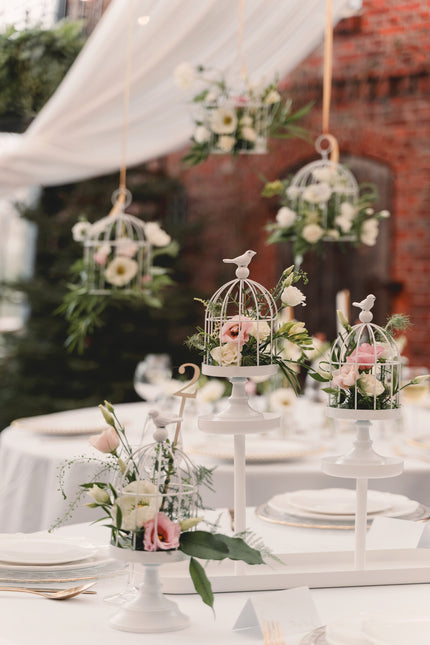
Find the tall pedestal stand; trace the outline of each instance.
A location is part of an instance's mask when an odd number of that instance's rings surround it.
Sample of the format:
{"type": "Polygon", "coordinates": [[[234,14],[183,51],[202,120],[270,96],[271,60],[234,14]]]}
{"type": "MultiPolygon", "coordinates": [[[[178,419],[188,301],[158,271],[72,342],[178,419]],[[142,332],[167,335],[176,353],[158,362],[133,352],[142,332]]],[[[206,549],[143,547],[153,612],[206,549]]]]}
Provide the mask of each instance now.
{"type": "Polygon", "coordinates": [[[328,417],[355,419],[356,435],[352,450],[343,456],[330,457],[322,459],[322,471],[336,477],[356,479],[355,549],[355,568],[360,571],[366,568],[367,499],[368,487],[368,480],[392,477],[401,474],[403,467],[403,461],[397,458],[385,457],[377,453],[374,449],[370,434],[371,419],[378,420],[392,418],[397,418],[399,410],[367,411],[344,410],[336,408],[328,408],[327,413],[328,417]]]}

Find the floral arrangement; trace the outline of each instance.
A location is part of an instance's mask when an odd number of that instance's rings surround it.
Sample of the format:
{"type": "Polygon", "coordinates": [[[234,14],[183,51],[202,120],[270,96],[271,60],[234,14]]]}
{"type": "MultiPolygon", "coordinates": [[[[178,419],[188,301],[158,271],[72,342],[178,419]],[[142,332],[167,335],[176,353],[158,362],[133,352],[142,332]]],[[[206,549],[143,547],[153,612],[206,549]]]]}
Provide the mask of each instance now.
{"type": "MultiPolygon", "coordinates": [[[[69,324],[68,336],[65,343],[69,351],[77,350],[82,353],[89,338],[97,328],[103,325],[103,313],[110,303],[123,304],[137,300],[147,307],[162,308],[162,292],[173,283],[168,269],[155,264],[160,255],[175,257],[179,250],[179,244],[156,222],[139,222],[145,233],[145,244],[126,235],[111,241],[102,239],[94,245],[90,259],[86,256],[75,263],[71,269],[72,281],[62,303],[55,313],[64,315],[69,324]],[[92,288],[95,285],[109,285],[109,290],[92,288]]],[[[77,242],[84,244],[89,238],[93,227],[100,223],[92,224],[85,219],[80,219],[72,228],[73,239],[77,242]]]]}
{"type": "Polygon", "coordinates": [[[267,152],[267,137],[287,138],[296,136],[306,138],[306,130],[296,125],[297,121],[309,111],[311,103],[293,114],[291,99],[284,101],[277,89],[278,80],[265,84],[253,84],[246,78],[242,81],[240,89],[230,86],[222,73],[200,66],[193,67],[188,63],[183,63],[175,68],[175,82],[181,89],[188,90],[197,85],[199,90],[192,100],[198,108],[194,116],[194,129],[191,148],[183,160],[190,165],[195,165],[207,159],[212,152],[235,155],[242,153],[255,154],[267,152]]]}
{"type": "Polygon", "coordinates": [[[390,216],[389,210],[374,211],[373,206],[378,197],[376,187],[370,184],[362,184],[359,188],[360,193],[357,199],[351,199],[351,195],[343,191],[342,184],[336,184],[337,173],[331,173],[329,166],[312,170],[313,182],[302,189],[295,185],[291,179],[266,182],[261,196],[270,198],[274,196],[280,197],[280,206],[274,222],[269,223],[266,228],[269,233],[268,243],[293,242],[294,258],[303,257],[308,250],[315,250],[321,252],[325,242],[351,242],[356,245],[363,244],[369,246],[375,246],[379,230],[379,221],[390,216]]]}
{"type": "Polygon", "coordinates": [[[329,394],[329,406],[349,410],[386,410],[399,408],[399,391],[410,385],[415,385],[422,380],[429,379],[429,375],[419,376],[407,383],[401,385],[400,372],[400,353],[392,333],[406,328],[409,323],[407,316],[395,313],[383,328],[372,325],[369,334],[367,324],[351,327],[342,314],[337,312],[343,328],[331,349],[330,360],[323,366],[320,362],[319,381],[330,381],[330,386],[322,389],[329,394]]]}
{"type": "MultiPolygon", "coordinates": [[[[225,367],[235,365],[243,367],[261,365],[277,364],[289,383],[296,390],[298,386],[297,369],[303,366],[308,369],[306,353],[312,348],[312,341],[303,322],[292,320],[282,321],[283,313],[286,309],[300,305],[305,306],[306,296],[295,284],[301,280],[306,284],[308,279],[305,273],[290,266],[282,274],[280,279],[271,294],[278,309],[278,319],[273,328],[263,317],[259,318],[253,304],[249,302],[243,303],[243,313],[226,319],[220,326],[215,325],[211,335],[199,326],[197,333],[188,338],[186,343],[189,348],[195,350],[213,365],[225,367]]],[[[200,300],[206,308],[211,307],[210,303],[200,300]]]]}
{"type": "Polygon", "coordinates": [[[217,532],[195,529],[202,520],[195,514],[202,506],[198,490],[202,484],[210,485],[211,471],[201,466],[196,467],[191,464],[191,471],[183,470],[183,464],[187,459],[174,442],[164,436],[158,437],[156,443],[142,449],[150,452],[150,470],[144,478],[144,471],[138,458],[140,450],[133,452],[123,427],[118,419],[113,405],[106,401],[99,407],[108,426],[101,434],[91,438],[91,445],[109,457],[109,482],[97,481],[81,484],[81,489],[90,495],[92,501],[87,506],[103,511],[104,516],[96,521],[106,520],[111,532],[111,544],[122,549],[146,552],[162,551],[166,553],[180,551],[189,557],[189,572],[196,590],[206,604],[212,607],[214,600],[210,583],[199,560],[241,560],[249,564],[261,564],[263,547],[259,550],[248,544],[253,539],[251,535],[231,537],[217,532]]]}

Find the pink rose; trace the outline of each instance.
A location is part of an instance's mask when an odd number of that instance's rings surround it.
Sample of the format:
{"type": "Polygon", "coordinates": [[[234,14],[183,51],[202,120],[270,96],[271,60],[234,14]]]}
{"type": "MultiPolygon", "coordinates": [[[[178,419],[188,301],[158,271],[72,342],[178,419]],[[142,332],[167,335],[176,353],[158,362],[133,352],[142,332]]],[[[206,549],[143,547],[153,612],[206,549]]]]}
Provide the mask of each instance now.
{"type": "Polygon", "coordinates": [[[101,452],[106,453],[112,453],[116,450],[119,445],[120,441],[119,437],[116,431],[113,427],[109,427],[108,429],[104,430],[101,434],[92,436],[89,440],[91,445],[101,452]]]}
{"type": "Polygon", "coordinates": [[[221,342],[225,343],[232,342],[236,343],[240,347],[249,340],[249,331],[253,325],[253,321],[243,317],[235,316],[224,324],[221,329],[221,342]]]}
{"type": "Polygon", "coordinates": [[[344,389],[346,389],[354,385],[355,385],[358,375],[357,367],[353,364],[344,364],[340,369],[333,372],[332,379],[333,384],[344,389]]]}
{"type": "Polygon", "coordinates": [[[347,363],[353,363],[357,365],[359,369],[364,370],[370,369],[384,351],[384,348],[379,345],[371,345],[368,343],[363,343],[357,347],[346,359],[347,363]]]}
{"type": "Polygon", "coordinates": [[[176,549],[179,545],[179,538],[181,531],[180,524],[173,522],[163,513],[159,512],[155,517],[147,522],[143,524],[144,532],[144,550],[149,551],[176,549]]]}

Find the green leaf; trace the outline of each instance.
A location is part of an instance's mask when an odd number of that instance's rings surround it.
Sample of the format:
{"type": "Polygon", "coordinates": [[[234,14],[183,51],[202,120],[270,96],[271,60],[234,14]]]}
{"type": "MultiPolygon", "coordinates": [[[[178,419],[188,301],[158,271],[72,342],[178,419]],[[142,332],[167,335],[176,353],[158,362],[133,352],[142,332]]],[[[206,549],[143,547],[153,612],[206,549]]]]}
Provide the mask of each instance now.
{"type": "Polygon", "coordinates": [[[214,598],[210,582],[207,577],[205,570],[199,562],[192,557],[191,558],[189,564],[189,570],[192,581],[196,591],[200,596],[205,604],[209,606],[213,609],[214,598]]]}
{"type": "Polygon", "coordinates": [[[204,531],[183,532],[180,537],[180,547],[182,551],[188,555],[205,560],[222,560],[229,557],[229,550],[227,546],[217,535],[204,531]]]}
{"type": "Polygon", "coordinates": [[[236,537],[231,537],[221,534],[215,534],[215,536],[223,542],[228,549],[228,557],[232,560],[241,560],[251,565],[264,563],[260,552],[257,550],[249,546],[242,538],[236,537]]]}

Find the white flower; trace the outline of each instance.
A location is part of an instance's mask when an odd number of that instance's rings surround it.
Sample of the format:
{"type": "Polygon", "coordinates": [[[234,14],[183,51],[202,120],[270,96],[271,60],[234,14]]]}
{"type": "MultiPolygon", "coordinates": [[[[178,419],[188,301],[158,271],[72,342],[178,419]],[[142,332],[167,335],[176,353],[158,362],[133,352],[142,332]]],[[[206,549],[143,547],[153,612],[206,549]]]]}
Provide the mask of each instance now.
{"type": "Polygon", "coordinates": [[[360,238],[362,243],[369,246],[374,246],[378,235],[379,227],[379,223],[374,217],[365,221],[362,226],[361,231],[360,238]]]}
{"type": "Polygon", "coordinates": [[[256,132],[253,128],[246,126],[241,129],[241,137],[245,140],[251,142],[255,142],[257,138],[256,132]]]}
{"type": "Polygon", "coordinates": [[[208,403],[214,402],[218,400],[223,396],[224,392],[224,385],[221,381],[214,379],[210,380],[198,390],[197,398],[202,401],[208,403]]]}
{"type": "Polygon", "coordinates": [[[138,265],[136,261],[130,258],[120,256],[116,256],[107,267],[104,274],[106,281],[115,286],[121,287],[127,284],[136,276],[138,269],[138,265]]]}
{"type": "MultiPolygon", "coordinates": [[[[290,341],[285,340],[283,344],[281,353],[286,361],[298,361],[301,356],[301,351],[299,347],[294,343],[290,341]]],[[[298,365],[296,369],[299,369],[298,365]]]]}
{"type": "Polygon", "coordinates": [[[290,186],[285,190],[286,195],[289,199],[294,200],[300,195],[300,189],[296,186],[290,186]]]}
{"type": "Polygon", "coordinates": [[[268,105],[272,104],[277,103],[281,100],[281,97],[278,91],[274,89],[272,89],[267,95],[264,100],[264,103],[268,105]]]}
{"type": "Polygon", "coordinates": [[[341,215],[335,217],[335,224],[340,228],[343,233],[347,233],[351,230],[352,224],[351,220],[341,215]]]}
{"type": "Polygon", "coordinates": [[[236,142],[235,138],[231,136],[223,135],[224,136],[220,136],[217,142],[217,148],[218,148],[224,152],[230,152],[233,148],[236,142]]]}
{"type": "Polygon", "coordinates": [[[293,225],[295,220],[297,216],[295,212],[289,208],[284,206],[279,209],[276,216],[276,220],[280,226],[287,228],[293,225]]]}
{"type": "Polygon", "coordinates": [[[271,332],[271,328],[269,324],[263,320],[258,321],[254,321],[248,329],[248,334],[256,338],[260,342],[266,340],[266,338],[270,336],[271,332]]]}
{"type": "Polygon", "coordinates": [[[219,365],[223,366],[240,363],[241,354],[236,343],[226,343],[221,346],[217,346],[210,351],[212,357],[219,365]]]}
{"type": "Polygon", "coordinates": [[[128,238],[119,238],[116,243],[116,255],[121,256],[129,257],[133,257],[137,254],[138,247],[137,243],[132,240],[128,238]]]}
{"type": "Polygon", "coordinates": [[[106,504],[110,502],[110,497],[106,490],[104,490],[97,485],[93,485],[90,489],[87,490],[87,493],[94,499],[96,503],[101,504],[106,504]]]}
{"type": "Polygon", "coordinates": [[[151,245],[158,247],[162,247],[166,246],[171,242],[171,238],[160,226],[157,222],[147,222],[144,226],[145,234],[148,241],[151,245]]]}
{"type": "Polygon", "coordinates": [[[378,396],[383,393],[385,389],[383,383],[377,379],[371,374],[367,374],[362,376],[357,380],[357,384],[359,389],[362,394],[369,396],[378,396]]]}
{"type": "Polygon", "coordinates": [[[107,265],[106,264],[107,260],[111,251],[111,246],[109,243],[105,243],[98,247],[98,248],[94,255],[94,259],[97,264],[101,266],[107,265]]]}
{"type": "MultiPolygon", "coordinates": [[[[117,505],[121,508],[122,518],[121,528],[125,530],[134,530],[143,526],[143,524],[152,519],[160,508],[162,499],[161,495],[157,495],[158,491],[156,486],[150,482],[145,480],[138,480],[131,483],[124,487],[123,491],[117,501],[117,505]]],[[[113,510],[115,514],[115,506],[113,510]]]]}
{"type": "Polygon", "coordinates": [[[335,229],[330,229],[326,231],[326,235],[331,238],[335,240],[339,239],[340,235],[339,231],[335,229]]]}
{"type": "Polygon", "coordinates": [[[340,205],[340,209],[341,217],[347,220],[353,220],[356,214],[356,208],[350,203],[346,201],[340,205]]]}
{"type": "Polygon", "coordinates": [[[72,232],[73,240],[79,242],[84,241],[91,227],[90,222],[86,221],[78,221],[72,228],[72,232]]]}
{"type": "Polygon", "coordinates": [[[251,126],[253,125],[253,121],[252,117],[248,116],[243,116],[240,120],[240,125],[245,126],[251,126]]]}
{"type": "Polygon", "coordinates": [[[281,295],[281,300],[285,306],[290,306],[294,307],[300,304],[305,306],[306,296],[296,287],[291,285],[286,287],[285,287],[281,295]]]}
{"type": "Polygon", "coordinates": [[[210,126],[213,132],[221,135],[226,134],[230,134],[236,131],[237,123],[237,117],[234,108],[223,106],[215,110],[214,110],[211,116],[211,121],[210,126]]]}
{"type": "Polygon", "coordinates": [[[390,211],[386,210],[383,210],[379,212],[379,216],[382,218],[389,218],[390,216],[390,211]]]}
{"type": "Polygon", "coordinates": [[[334,174],[334,170],[329,167],[321,167],[313,170],[312,173],[314,179],[318,182],[322,182],[329,183],[333,180],[334,174]]]}
{"type": "Polygon", "coordinates": [[[305,188],[302,195],[303,199],[311,203],[318,204],[323,202],[327,202],[330,197],[332,193],[331,187],[325,182],[315,184],[311,184],[305,188]]]}
{"type": "Polygon", "coordinates": [[[206,143],[210,139],[211,135],[210,131],[205,126],[200,125],[196,129],[193,136],[195,141],[200,144],[202,143],[206,143]]]}
{"type": "Polygon", "coordinates": [[[194,84],[196,77],[196,73],[194,67],[188,63],[184,62],[177,66],[174,71],[174,77],[176,85],[182,89],[190,89],[194,84]]]}
{"type": "Polygon", "coordinates": [[[367,207],[365,211],[366,215],[370,216],[374,214],[374,209],[369,207],[368,209],[367,207]]]}
{"type": "Polygon", "coordinates": [[[216,102],[218,98],[218,94],[214,91],[208,91],[204,99],[204,102],[207,104],[212,104],[216,102]]]}
{"type": "Polygon", "coordinates": [[[269,394],[269,406],[272,411],[282,411],[287,408],[291,408],[296,402],[296,396],[292,388],[279,388],[269,394]]]}
{"type": "Polygon", "coordinates": [[[289,330],[289,335],[295,335],[300,334],[306,332],[305,323],[301,321],[295,321],[289,330]]]}
{"type": "Polygon", "coordinates": [[[303,229],[301,234],[303,238],[310,244],[314,244],[323,236],[324,230],[317,224],[307,224],[303,229]]]}

